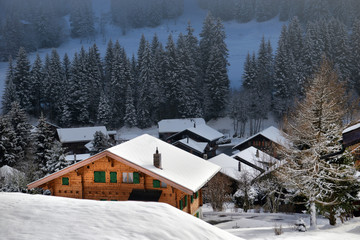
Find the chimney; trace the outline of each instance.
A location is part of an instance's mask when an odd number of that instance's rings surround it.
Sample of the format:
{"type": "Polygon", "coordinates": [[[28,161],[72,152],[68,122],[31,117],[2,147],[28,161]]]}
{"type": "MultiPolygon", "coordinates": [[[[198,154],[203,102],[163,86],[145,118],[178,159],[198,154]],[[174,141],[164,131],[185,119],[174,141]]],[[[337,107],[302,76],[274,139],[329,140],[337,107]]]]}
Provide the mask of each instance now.
{"type": "Polygon", "coordinates": [[[161,155],[158,150],[158,148],[156,148],[156,152],[153,155],[153,163],[156,168],[162,169],[161,159],[161,155]]]}
{"type": "Polygon", "coordinates": [[[259,158],[259,150],[257,148],[256,153],[256,157],[259,158]]]}

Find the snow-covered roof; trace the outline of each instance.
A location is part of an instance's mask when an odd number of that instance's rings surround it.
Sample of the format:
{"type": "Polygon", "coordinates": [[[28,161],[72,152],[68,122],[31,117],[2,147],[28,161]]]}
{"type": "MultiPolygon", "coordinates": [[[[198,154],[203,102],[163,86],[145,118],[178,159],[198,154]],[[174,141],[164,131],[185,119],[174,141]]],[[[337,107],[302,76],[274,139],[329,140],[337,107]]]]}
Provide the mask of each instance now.
{"type": "Polygon", "coordinates": [[[190,127],[194,126],[194,124],[199,125],[205,124],[205,120],[202,118],[192,118],[188,119],[165,119],[158,122],[158,129],[159,133],[167,133],[165,132],[173,133],[180,132],[190,127]]]}
{"type": "Polygon", "coordinates": [[[195,192],[202,188],[220,169],[220,167],[209,162],[205,161],[201,158],[176,147],[150,135],[145,134],[131,140],[110,148],[100,153],[80,162],[74,164],[57,172],[39,180],[29,184],[28,187],[31,188],[37,187],[45,183],[97,160],[103,156],[108,156],[129,165],[134,168],[144,172],[153,177],[159,179],[188,193],[195,192]],[[157,148],[161,155],[162,163],[162,169],[156,168],[153,164],[153,155],[157,148]]]}
{"type": "Polygon", "coordinates": [[[189,128],[185,129],[210,141],[213,141],[218,139],[224,136],[223,134],[216,130],[205,124],[201,125],[196,125],[195,127],[193,126],[189,128]]]}
{"type": "Polygon", "coordinates": [[[57,129],[58,136],[61,143],[84,142],[94,140],[94,136],[95,132],[99,131],[106,135],[108,134],[105,126],[97,126],[95,127],[91,127],[71,128],[63,128],[57,129]]]}
{"type": "Polygon", "coordinates": [[[235,159],[234,158],[222,153],[208,160],[208,161],[213,163],[221,167],[221,168],[220,172],[236,180],[239,180],[241,172],[245,172],[249,174],[252,174],[254,178],[255,177],[261,173],[260,171],[241,162],[235,159]],[[239,162],[241,165],[241,171],[239,171],[239,162]]]}
{"type": "Polygon", "coordinates": [[[344,130],[343,131],[342,133],[344,134],[354,130],[360,128],[360,123],[358,123],[354,125],[349,127],[344,130]]]}
{"type": "Polygon", "coordinates": [[[190,138],[184,138],[172,144],[175,145],[179,142],[201,153],[203,153],[208,145],[208,143],[206,142],[197,142],[193,140],[190,138]]]}
{"type": "Polygon", "coordinates": [[[88,154],[78,154],[74,155],[69,155],[65,156],[65,160],[68,161],[81,161],[86,159],[90,157],[92,155],[88,154]]]}
{"type": "Polygon", "coordinates": [[[257,136],[261,135],[278,144],[283,146],[287,146],[288,145],[288,141],[283,135],[284,133],[280,130],[273,126],[271,126],[258,133],[253,135],[245,140],[234,146],[233,148],[236,148],[246,142],[252,139],[257,136]]]}
{"type": "Polygon", "coordinates": [[[247,148],[244,150],[239,152],[232,156],[233,158],[237,157],[242,159],[264,170],[268,170],[269,165],[271,165],[275,164],[279,162],[279,160],[256,148],[251,146],[252,147],[247,148]]]}

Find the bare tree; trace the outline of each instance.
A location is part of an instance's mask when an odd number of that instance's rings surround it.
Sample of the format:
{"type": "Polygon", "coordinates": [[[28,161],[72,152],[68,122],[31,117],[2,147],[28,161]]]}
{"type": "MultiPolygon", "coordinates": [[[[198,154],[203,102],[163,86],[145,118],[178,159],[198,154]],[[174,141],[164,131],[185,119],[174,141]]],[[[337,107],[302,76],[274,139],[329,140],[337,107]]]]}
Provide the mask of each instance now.
{"type": "Polygon", "coordinates": [[[228,177],[220,173],[218,173],[208,183],[204,191],[204,198],[208,201],[209,201],[214,211],[222,211],[223,209],[223,204],[226,202],[231,200],[231,186],[232,182],[231,181],[228,177]]]}
{"type": "Polygon", "coordinates": [[[338,81],[338,76],[328,61],[324,59],[318,71],[306,89],[304,99],[298,103],[294,110],[285,121],[284,128],[288,138],[292,144],[288,149],[283,149],[281,152],[287,162],[278,171],[287,189],[294,189],[293,193],[290,197],[302,195],[306,198],[310,213],[310,224],[312,228],[317,228],[316,218],[317,206],[335,206],[341,203],[346,194],[342,194],[353,187],[357,182],[354,165],[351,154],[346,151],[342,151],[342,146],[339,142],[342,136],[343,123],[346,113],[346,103],[348,99],[345,92],[345,88],[344,84],[338,81]]]}

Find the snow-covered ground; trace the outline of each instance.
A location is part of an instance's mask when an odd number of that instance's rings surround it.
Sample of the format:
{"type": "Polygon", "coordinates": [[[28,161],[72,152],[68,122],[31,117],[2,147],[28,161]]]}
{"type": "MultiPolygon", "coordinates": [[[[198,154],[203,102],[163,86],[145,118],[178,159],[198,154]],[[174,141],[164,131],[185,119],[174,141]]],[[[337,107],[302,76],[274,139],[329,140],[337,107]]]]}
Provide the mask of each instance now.
{"type": "Polygon", "coordinates": [[[211,222],[216,226],[239,237],[249,240],[333,240],[337,240],[341,239],[346,240],[356,240],[360,239],[360,218],[355,218],[343,224],[338,218],[336,226],[330,226],[327,219],[319,216],[318,221],[319,230],[309,230],[305,232],[299,232],[295,230],[294,225],[298,219],[303,219],[309,229],[309,214],[294,214],[272,213],[257,213],[251,212],[245,213],[238,209],[232,208],[230,204],[225,212],[213,212],[211,207],[207,204],[203,207],[204,221],[211,222]],[[274,228],[282,226],[283,234],[279,235],[275,235],[274,228]]]}
{"type": "MultiPolygon", "coordinates": [[[[102,36],[98,35],[94,41],[82,41],[78,39],[70,39],[61,45],[57,50],[61,58],[66,52],[71,58],[75,52],[79,52],[82,45],[87,49],[95,42],[98,47],[102,57],[104,57],[107,45],[107,41],[111,39],[114,41],[119,40],[120,44],[124,47],[129,57],[133,54],[136,56],[141,34],[145,35],[146,39],[151,41],[155,32],[158,36],[160,41],[165,45],[169,34],[172,33],[175,40],[180,32],[185,33],[188,21],[190,21],[197,35],[201,32],[202,24],[207,12],[198,7],[195,0],[185,0],[184,14],[180,18],[173,20],[163,21],[163,24],[155,28],[142,28],[129,30],[126,35],[122,35],[121,28],[111,25],[107,25],[107,30],[105,40],[102,36]]],[[[236,21],[224,22],[225,31],[227,36],[226,41],[229,51],[229,61],[230,65],[228,69],[229,76],[232,88],[238,88],[241,84],[241,77],[243,70],[243,65],[248,52],[257,52],[263,34],[267,40],[269,38],[275,50],[281,30],[281,26],[285,23],[278,21],[278,17],[269,21],[260,23],[254,21],[244,24],[237,23],[236,21]]],[[[93,0],[93,8],[97,17],[102,13],[108,12],[110,8],[110,0],[93,0]]],[[[0,62],[0,99],[3,93],[4,85],[8,63],[4,62],[0,62]]],[[[46,54],[51,52],[51,49],[39,49],[38,52],[43,59],[46,54]]],[[[29,55],[31,62],[35,60],[36,52],[29,55]]]]}
{"type": "Polygon", "coordinates": [[[130,201],[126,202],[99,201],[91,200],[83,200],[59,197],[39,195],[33,195],[18,193],[0,193],[0,239],[5,240],[27,240],[34,239],[39,240],[44,239],[48,240],[71,239],[73,240],[84,239],[88,240],[93,239],[114,239],[118,240],[127,239],[156,240],[162,239],[171,240],[179,239],[194,240],[203,240],[207,239],[216,240],[222,240],[241,239],[236,237],[229,233],[175,208],[167,204],[161,203],[151,203],[130,201]]]}
{"type": "Polygon", "coordinates": [[[160,203],[150,203],[130,201],[124,202],[85,200],[39,195],[33,195],[18,193],[0,193],[0,238],[5,240],[12,239],[21,240],[35,239],[39,240],[44,239],[48,240],[55,239],[118,239],[157,239],[173,239],[200,240],[204,239],[213,240],[220,239],[229,240],[234,239],[263,240],[337,240],[341,239],[348,240],[358,240],[360,236],[360,218],[355,218],[343,224],[339,223],[336,227],[329,227],[327,219],[319,218],[319,230],[300,232],[294,231],[293,225],[298,218],[302,217],[308,225],[308,214],[288,214],[248,213],[236,212],[230,208],[223,212],[213,212],[209,205],[204,206],[204,221],[190,215],[166,204],[160,203]],[[277,236],[273,233],[275,225],[282,226],[284,234],[277,236]],[[210,221],[220,223],[213,226],[205,222],[210,221]]]}

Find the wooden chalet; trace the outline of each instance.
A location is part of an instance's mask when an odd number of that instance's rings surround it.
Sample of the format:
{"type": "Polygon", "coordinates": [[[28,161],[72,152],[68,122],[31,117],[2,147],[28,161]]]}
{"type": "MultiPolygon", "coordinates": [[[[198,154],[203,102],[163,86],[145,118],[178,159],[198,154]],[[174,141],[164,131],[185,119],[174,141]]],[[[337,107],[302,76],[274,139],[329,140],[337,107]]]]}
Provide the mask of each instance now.
{"type": "Polygon", "coordinates": [[[276,128],[272,126],[248,138],[242,142],[234,146],[235,147],[232,148],[237,150],[242,151],[252,146],[276,158],[279,157],[276,150],[279,147],[286,147],[288,141],[287,140],[284,136],[283,132],[276,128]]]}
{"type": "Polygon", "coordinates": [[[49,189],[52,196],[58,196],[85,199],[116,201],[125,201],[129,200],[144,201],[157,201],[167,203],[173,206],[191,214],[197,216],[201,215],[201,208],[203,199],[202,192],[202,187],[221,169],[217,165],[207,162],[200,158],[156,138],[145,134],[126,142],[110,148],[85,160],[81,161],[50,175],[29,184],[28,189],[36,188],[49,189]]]}
{"type": "Polygon", "coordinates": [[[342,133],[343,139],[343,143],[342,143],[344,147],[350,150],[353,155],[355,159],[355,165],[359,170],[360,168],[360,123],[359,123],[345,129],[342,133]]]}
{"type": "Polygon", "coordinates": [[[91,127],[69,128],[61,128],[57,129],[57,139],[61,142],[62,146],[68,151],[73,154],[82,154],[90,152],[86,145],[94,139],[94,134],[98,131],[102,132],[106,136],[108,136],[111,140],[115,141],[116,132],[112,131],[107,131],[106,126],[97,126],[95,127],[91,127]]]}
{"type": "Polygon", "coordinates": [[[199,125],[206,124],[204,119],[202,118],[190,118],[186,119],[164,119],[158,122],[158,126],[159,138],[163,140],[165,140],[169,137],[186,129],[195,125],[199,125]]]}
{"type": "Polygon", "coordinates": [[[200,143],[208,143],[208,147],[205,152],[206,155],[205,158],[210,158],[216,156],[217,142],[218,140],[224,136],[223,134],[205,124],[201,124],[203,125],[195,125],[171,136],[166,139],[166,141],[173,144],[179,141],[184,141],[184,139],[190,139],[193,141],[200,143]]]}

